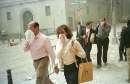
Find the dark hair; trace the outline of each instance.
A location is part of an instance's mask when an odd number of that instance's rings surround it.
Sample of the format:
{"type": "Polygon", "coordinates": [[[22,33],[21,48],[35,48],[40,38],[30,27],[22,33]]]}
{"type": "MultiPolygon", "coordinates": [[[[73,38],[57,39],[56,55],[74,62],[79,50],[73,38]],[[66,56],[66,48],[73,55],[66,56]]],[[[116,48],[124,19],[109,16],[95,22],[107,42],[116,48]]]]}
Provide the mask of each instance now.
{"type": "Polygon", "coordinates": [[[81,25],[81,22],[79,20],[78,24],[81,25]]]}
{"type": "Polygon", "coordinates": [[[93,21],[89,21],[86,23],[86,27],[87,26],[93,23],[93,21]]]}
{"type": "Polygon", "coordinates": [[[39,23],[37,22],[35,22],[33,26],[35,27],[33,28],[38,28],[39,30],[39,23]]]}
{"type": "Polygon", "coordinates": [[[130,20],[127,21],[127,26],[130,26],[130,20]]]}
{"type": "Polygon", "coordinates": [[[126,28],[128,27],[124,26],[123,25],[122,30],[126,30],[126,28]]]}
{"type": "Polygon", "coordinates": [[[71,39],[73,35],[71,31],[67,25],[64,24],[60,26],[56,29],[57,37],[59,37],[60,32],[58,32],[62,29],[64,29],[67,34],[66,38],[67,36],[67,39],[71,39]]]}
{"type": "Polygon", "coordinates": [[[107,20],[106,17],[104,17],[99,20],[101,21],[106,21],[107,20]]]}

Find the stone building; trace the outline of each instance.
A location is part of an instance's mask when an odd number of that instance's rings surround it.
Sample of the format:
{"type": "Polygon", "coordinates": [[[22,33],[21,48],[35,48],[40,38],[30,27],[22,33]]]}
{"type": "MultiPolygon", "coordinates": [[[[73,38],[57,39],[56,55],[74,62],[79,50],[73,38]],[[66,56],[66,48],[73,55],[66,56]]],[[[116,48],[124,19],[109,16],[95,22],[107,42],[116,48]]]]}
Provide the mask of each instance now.
{"type": "Polygon", "coordinates": [[[72,30],[75,30],[77,23],[77,22],[81,21],[83,25],[84,23],[85,25],[86,21],[91,20],[95,22],[95,25],[101,17],[107,17],[110,23],[113,24],[119,24],[124,21],[124,17],[126,19],[128,16],[129,18],[130,10],[130,6],[129,8],[130,0],[0,0],[0,31],[6,31],[10,36],[17,37],[22,37],[24,36],[24,32],[27,28],[27,24],[30,20],[34,20],[39,22],[41,31],[47,33],[45,34],[50,34],[55,32],[55,28],[60,25],[63,24],[68,24],[72,30]]]}
{"type": "Polygon", "coordinates": [[[39,22],[40,26],[40,30],[48,34],[48,33],[52,33],[56,30],[54,29],[61,24],[65,24],[66,22],[65,5],[65,0],[0,0],[0,29],[1,31],[4,30],[10,35],[14,37],[22,36],[23,38],[24,33],[27,28],[27,23],[32,20],[39,22]]]}

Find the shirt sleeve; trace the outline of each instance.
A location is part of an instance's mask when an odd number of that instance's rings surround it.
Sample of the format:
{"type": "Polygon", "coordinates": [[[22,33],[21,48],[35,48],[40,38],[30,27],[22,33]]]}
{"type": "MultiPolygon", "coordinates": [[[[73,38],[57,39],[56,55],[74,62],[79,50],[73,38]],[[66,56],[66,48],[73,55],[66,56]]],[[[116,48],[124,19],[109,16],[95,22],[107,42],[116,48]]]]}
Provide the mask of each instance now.
{"type": "Polygon", "coordinates": [[[75,39],[73,47],[76,49],[76,55],[82,58],[85,58],[86,56],[86,54],[80,43],[76,40],[75,39]]]}
{"type": "Polygon", "coordinates": [[[51,41],[47,38],[45,42],[45,47],[49,56],[50,61],[51,63],[51,67],[54,68],[55,64],[55,54],[53,48],[52,44],[51,46],[51,41]]]}
{"type": "Polygon", "coordinates": [[[30,50],[30,45],[29,41],[25,41],[24,48],[24,52],[26,52],[30,50]]]}
{"type": "Polygon", "coordinates": [[[57,61],[58,67],[61,68],[62,68],[63,64],[63,61],[62,56],[64,53],[64,47],[63,49],[60,45],[60,43],[58,39],[56,46],[56,50],[55,50],[57,61]]]}

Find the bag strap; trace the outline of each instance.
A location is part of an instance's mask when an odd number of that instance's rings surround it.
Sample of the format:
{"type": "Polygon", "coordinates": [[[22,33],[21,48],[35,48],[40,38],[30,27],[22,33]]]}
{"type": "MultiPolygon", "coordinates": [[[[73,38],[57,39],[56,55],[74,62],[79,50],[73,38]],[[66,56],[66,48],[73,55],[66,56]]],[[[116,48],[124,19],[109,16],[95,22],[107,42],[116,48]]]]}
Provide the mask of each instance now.
{"type": "Polygon", "coordinates": [[[95,31],[96,33],[97,35],[98,33],[98,29],[100,25],[101,24],[98,24],[95,31]]]}
{"type": "MultiPolygon", "coordinates": [[[[76,57],[74,57],[75,58],[75,62],[77,69],[78,67],[78,66],[77,62],[76,57]]],[[[72,40],[72,44],[71,42],[73,49],[74,47],[74,45],[73,47],[74,43],[75,40],[72,40]]],[[[81,58],[81,63],[84,63],[83,58],[79,57],[81,58]]],[[[85,58],[86,60],[84,61],[88,62],[87,57],[85,58]]],[[[76,55],[75,54],[75,56],[76,56],[76,55]]]]}
{"type": "MultiPolygon", "coordinates": [[[[75,64],[77,68],[79,67],[77,63],[76,57],[74,55],[75,60],[75,64]]],[[[71,44],[74,49],[74,41],[76,40],[72,40],[71,44]]]]}

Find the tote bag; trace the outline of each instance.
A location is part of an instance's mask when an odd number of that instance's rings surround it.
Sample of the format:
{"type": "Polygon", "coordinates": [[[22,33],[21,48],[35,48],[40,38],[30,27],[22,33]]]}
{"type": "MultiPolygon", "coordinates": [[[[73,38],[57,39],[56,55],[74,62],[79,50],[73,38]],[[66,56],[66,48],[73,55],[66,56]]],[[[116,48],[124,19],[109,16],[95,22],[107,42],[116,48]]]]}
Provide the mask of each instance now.
{"type": "Polygon", "coordinates": [[[92,62],[86,62],[84,63],[80,63],[79,65],[78,78],[79,83],[81,83],[93,80],[93,67],[92,62]]]}

